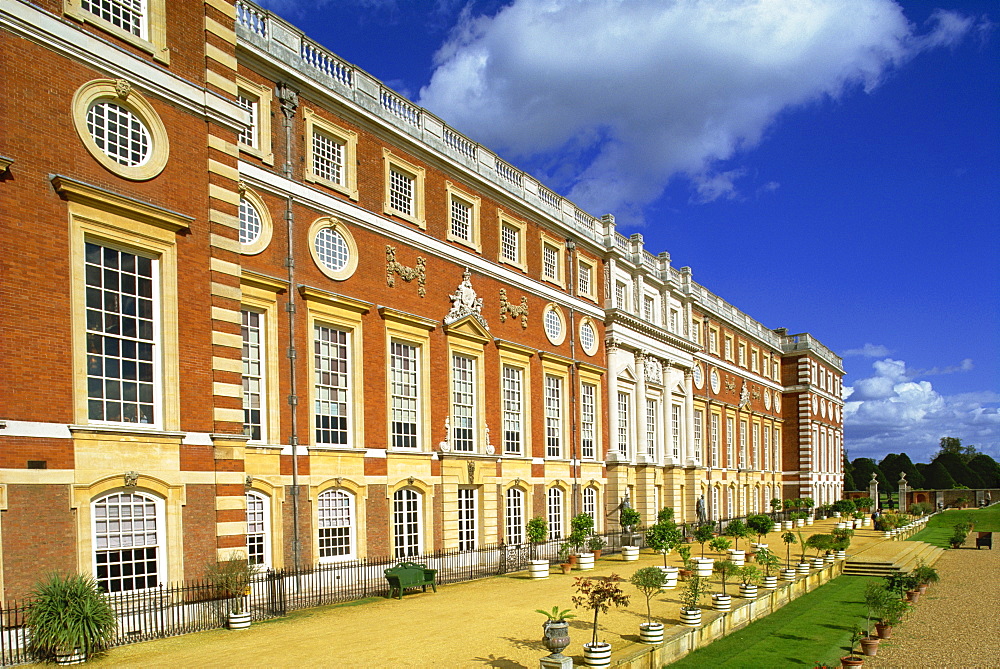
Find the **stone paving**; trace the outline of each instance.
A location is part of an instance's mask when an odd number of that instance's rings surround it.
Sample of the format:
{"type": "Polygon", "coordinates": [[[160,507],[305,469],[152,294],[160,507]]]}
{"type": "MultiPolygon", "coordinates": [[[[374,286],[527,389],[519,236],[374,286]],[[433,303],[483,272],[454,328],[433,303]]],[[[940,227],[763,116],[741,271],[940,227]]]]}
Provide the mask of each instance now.
{"type": "MultiPolygon", "coordinates": [[[[310,665],[348,667],[538,667],[538,660],[547,653],[541,641],[543,617],[535,609],[572,608],[573,576],[605,576],[614,572],[626,578],[640,567],[663,564],[663,557],[645,551],[638,562],[625,562],[618,556],[599,560],[595,570],[564,575],[555,572],[544,580],[532,580],[524,573],[439,587],[437,593],[412,591],[400,601],[381,599],[358,604],[302,611],[287,618],[258,623],[246,631],[218,630],[116,648],[87,664],[98,666],[137,667],[274,667],[310,665]]],[[[612,643],[614,659],[638,648],[638,625],[645,620],[645,599],[629,583],[622,586],[633,600],[627,609],[615,609],[600,617],[599,638],[612,643]]],[[[668,591],[652,600],[653,617],[669,626],[679,624],[679,591],[668,591]]],[[[582,666],[582,644],[590,640],[592,621],[585,612],[577,612],[581,617],[570,622],[572,643],[565,653],[582,666]]],[[[858,530],[849,554],[882,539],[871,530],[858,530]]],[[[830,531],[836,521],[832,519],[802,528],[803,535],[830,531]]],[[[777,531],[764,540],[784,559],[784,546],[777,531]]],[[[681,563],[675,554],[668,558],[670,565],[681,563]]],[[[700,545],[694,544],[693,555],[700,556],[700,545]]]]}

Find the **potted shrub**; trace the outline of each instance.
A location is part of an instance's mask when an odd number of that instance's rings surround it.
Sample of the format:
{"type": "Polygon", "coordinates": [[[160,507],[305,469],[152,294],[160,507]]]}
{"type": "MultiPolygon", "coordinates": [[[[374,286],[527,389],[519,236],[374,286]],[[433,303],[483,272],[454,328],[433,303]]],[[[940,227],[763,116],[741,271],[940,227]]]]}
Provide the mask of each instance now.
{"type": "Polygon", "coordinates": [[[760,548],[755,553],[754,557],[755,561],[764,570],[763,583],[764,589],[775,590],[777,587],[777,577],[776,573],[780,567],[780,558],[772,552],[766,548],[760,548]]]}
{"type": "Polygon", "coordinates": [[[928,585],[939,582],[940,578],[938,572],[932,567],[921,561],[911,574],[918,580],[918,587],[921,593],[925,592],[928,585]]]}
{"type": "Polygon", "coordinates": [[[594,612],[592,641],[583,645],[585,664],[589,666],[607,666],[611,651],[611,643],[598,641],[598,619],[599,613],[608,611],[611,606],[621,607],[629,604],[629,598],[617,583],[624,581],[618,575],[612,574],[607,577],[577,577],[574,586],[578,594],[572,597],[574,606],[590,610],[594,612]]]}
{"type": "Polygon", "coordinates": [[[815,505],[813,498],[805,497],[800,499],[801,505],[805,510],[806,516],[806,525],[813,525],[813,514],[811,510],[815,505]]]}
{"type": "Polygon", "coordinates": [[[705,557],[705,544],[714,537],[714,526],[710,524],[704,524],[697,527],[694,532],[694,539],[701,544],[701,558],[693,558],[692,562],[694,563],[695,575],[705,577],[711,576],[714,560],[705,557]]]}
{"type": "Polygon", "coordinates": [[[797,543],[795,535],[791,532],[784,532],[781,536],[782,541],[786,544],[786,568],[782,573],[783,578],[786,580],[793,580],[794,578],[795,570],[791,568],[790,557],[790,551],[791,545],[797,543]]]}
{"type": "Polygon", "coordinates": [[[732,545],[732,541],[725,537],[720,536],[712,538],[709,542],[709,546],[712,550],[721,555],[727,552],[732,545]]]}
{"type": "Polygon", "coordinates": [[[564,657],[560,652],[570,644],[567,620],[576,617],[569,609],[560,609],[555,605],[551,611],[540,609],[535,611],[546,616],[546,620],[543,624],[543,643],[550,652],[550,658],[560,661],[564,657]]]}
{"type": "Polygon", "coordinates": [[[810,566],[806,556],[806,551],[808,547],[806,541],[800,531],[798,534],[798,540],[797,542],[800,548],[800,561],[797,566],[797,573],[802,574],[809,574],[810,566]]]}
{"type": "Polygon", "coordinates": [[[841,499],[833,504],[833,508],[835,517],[839,517],[843,515],[850,515],[857,509],[853,501],[846,499],[841,499]]]}
{"type": "Polygon", "coordinates": [[[739,568],[730,560],[717,560],[714,564],[714,572],[720,575],[722,589],[721,593],[712,594],[712,601],[713,609],[724,612],[731,610],[731,596],[727,595],[726,588],[727,581],[739,568]]]}
{"type": "Polygon", "coordinates": [[[557,554],[557,559],[563,574],[568,574],[572,569],[573,565],[570,561],[570,556],[571,546],[567,541],[560,544],[557,554]]]}
{"type": "Polygon", "coordinates": [[[863,658],[857,655],[854,650],[859,641],[865,636],[863,629],[859,625],[855,624],[851,633],[851,645],[848,656],[841,657],[841,663],[842,667],[859,667],[863,665],[863,658]]]}
{"type": "Polygon", "coordinates": [[[949,539],[949,543],[954,550],[962,547],[967,539],[972,527],[971,523],[961,522],[954,525],[953,533],[949,539]]]}
{"type": "Polygon", "coordinates": [[[680,616],[682,625],[693,627],[697,627],[701,624],[702,614],[698,605],[702,597],[707,592],[708,581],[704,578],[696,576],[692,576],[686,583],[681,595],[681,607],[680,616]]]}
{"type": "Polygon", "coordinates": [[[739,550],[739,539],[748,537],[747,526],[742,520],[737,519],[730,522],[726,527],[723,532],[725,536],[733,538],[735,543],[734,550],[739,550]]]}
{"type": "Polygon", "coordinates": [[[546,520],[541,517],[533,517],[526,524],[526,537],[531,545],[531,559],[529,567],[531,578],[539,579],[548,577],[549,573],[549,560],[537,559],[537,547],[547,539],[548,530],[546,520]]]}
{"type": "Polygon", "coordinates": [[[831,546],[834,540],[832,535],[826,534],[814,534],[807,539],[805,545],[812,549],[816,550],[816,556],[812,562],[812,568],[822,568],[824,564],[823,554],[831,549],[831,546]]]}
{"type": "Polygon", "coordinates": [[[790,518],[794,523],[795,527],[804,527],[807,515],[805,512],[799,511],[795,511],[790,514],[790,518]]]}
{"type": "Polygon", "coordinates": [[[248,594],[252,580],[257,571],[257,567],[249,562],[243,554],[234,550],[225,560],[210,564],[206,570],[206,577],[222,598],[228,600],[228,625],[230,629],[247,629],[251,623],[251,614],[245,607],[245,599],[248,594]]]}
{"type": "Polygon", "coordinates": [[[740,596],[747,599],[756,599],[758,592],[758,586],[761,582],[762,576],[760,568],[756,565],[752,564],[747,564],[737,570],[737,575],[741,582],[740,589],[740,596]]]}
{"type": "Polygon", "coordinates": [[[775,515],[782,510],[782,503],[781,499],[777,498],[770,499],[771,514],[775,515]]]}
{"type": "Polygon", "coordinates": [[[691,546],[687,544],[678,546],[677,551],[682,560],[683,568],[679,574],[682,579],[689,579],[693,574],[693,566],[691,558],[691,546]]]}
{"type": "Polygon", "coordinates": [[[886,603],[893,595],[879,582],[870,580],[866,584],[864,597],[867,613],[866,635],[861,641],[862,652],[866,655],[875,657],[881,638],[876,634],[872,634],[872,618],[877,619],[886,603]]]}
{"type": "Polygon", "coordinates": [[[583,549],[586,545],[588,536],[592,533],[594,526],[594,521],[592,516],[586,513],[582,513],[575,516],[571,519],[571,533],[567,539],[573,548],[575,555],[571,556],[571,564],[575,559],[578,561],[580,569],[592,569],[594,566],[594,557],[592,553],[584,552],[583,549]]]}
{"type": "Polygon", "coordinates": [[[31,595],[33,600],[25,616],[25,625],[29,632],[29,647],[43,659],[53,659],[60,664],[78,664],[109,646],[113,639],[117,626],[117,619],[114,609],[101,592],[94,577],[75,574],[67,575],[53,573],[46,577],[35,586],[31,595]]]}
{"type": "Polygon", "coordinates": [[[587,542],[587,547],[593,554],[595,560],[600,558],[602,550],[606,544],[605,538],[595,534],[590,537],[587,542]]]}
{"type": "Polygon", "coordinates": [[[635,509],[626,506],[621,509],[619,519],[622,529],[623,553],[626,547],[633,548],[637,554],[639,548],[632,545],[634,528],[641,522],[641,515],[635,509]]]}
{"type": "Polygon", "coordinates": [[[666,578],[664,572],[657,567],[650,566],[637,570],[628,581],[645,596],[647,607],[647,617],[645,623],[640,624],[640,640],[644,643],[661,643],[663,639],[663,623],[653,622],[651,616],[651,598],[662,589],[666,578]]]}
{"type": "Polygon", "coordinates": [[[681,543],[682,533],[672,519],[672,509],[666,508],[659,513],[657,522],[648,529],[645,537],[647,546],[653,550],[659,552],[663,555],[664,567],[667,568],[667,555],[681,543]]]}
{"type": "Polygon", "coordinates": [[[758,539],[758,544],[762,543],[765,536],[774,530],[775,523],[769,516],[762,514],[748,516],[746,523],[748,530],[754,533],[758,539]]]}
{"type": "Polygon", "coordinates": [[[911,608],[910,604],[890,594],[878,611],[878,620],[876,623],[876,629],[878,634],[881,639],[886,639],[891,638],[892,629],[901,622],[903,617],[911,608]]]}

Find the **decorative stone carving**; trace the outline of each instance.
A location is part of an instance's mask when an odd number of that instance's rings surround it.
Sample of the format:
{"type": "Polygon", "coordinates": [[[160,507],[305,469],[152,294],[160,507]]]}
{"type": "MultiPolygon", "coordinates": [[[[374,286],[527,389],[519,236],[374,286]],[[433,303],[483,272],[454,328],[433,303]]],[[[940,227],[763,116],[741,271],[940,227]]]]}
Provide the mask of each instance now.
{"type": "Polygon", "coordinates": [[[136,487],[138,483],[139,473],[136,471],[128,471],[124,473],[124,487],[136,487]]]}
{"type": "Polygon", "coordinates": [[[471,486],[475,481],[475,476],[476,466],[473,461],[469,461],[467,464],[468,482],[471,486]]]}
{"type": "Polygon", "coordinates": [[[244,483],[245,491],[251,491],[253,484],[253,479],[252,475],[246,474],[244,483]]]}
{"type": "Polygon", "coordinates": [[[237,185],[237,189],[241,196],[245,194],[248,189],[248,185],[244,180],[240,179],[237,185]]]}
{"type": "Polygon", "coordinates": [[[735,390],[736,387],[734,378],[726,375],[725,380],[725,386],[726,390],[731,392],[735,390]]]}
{"type": "Polygon", "coordinates": [[[744,408],[750,404],[751,398],[749,389],[745,380],[740,392],[739,407],[744,408]]]}
{"type": "Polygon", "coordinates": [[[439,448],[441,452],[446,452],[450,451],[450,416],[446,416],[444,423],[444,430],[445,434],[444,439],[439,444],[439,448]]]}
{"type": "Polygon", "coordinates": [[[648,356],[645,361],[645,373],[647,381],[658,384],[662,384],[662,366],[658,359],[651,356],[648,356]]]}
{"type": "Polygon", "coordinates": [[[286,117],[290,118],[294,115],[299,103],[297,92],[286,84],[282,82],[277,85],[277,95],[280,102],[281,110],[286,117]]]}
{"type": "Polygon", "coordinates": [[[607,337],[605,341],[605,348],[608,353],[615,352],[619,349],[619,341],[613,337],[607,337]]]}
{"type": "Polygon", "coordinates": [[[131,92],[131,84],[127,81],[123,79],[117,79],[115,82],[115,87],[116,95],[123,100],[128,98],[131,92]]]}
{"type": "Polygon", "coordinates": [[[418,287],[418,295],[423,298],[426,294],[426,259],[420,256],[417,257],[416,264],[414,268],[407,267],[396,261],[395,255],[396,249],[390,245],[386,245],[386,280],[389,287],[395,287],[395,276],[397,275],[405,281],[410,282],[416,279],[418,287]]]}
{"type": "Polygon", "coordinates": [[[505,288],[500,288],[500,320],[502,323],[506,321],[508,314],[516,320],[520,317],[522,329],[526,329],[528,325],[527,319],[528,313],[528,305],[526,296],[522,295],[520,305],[515,305],[509,302],[505,288]]]}
{"type": "Polygon", "coordinates": [[[469,316],[475,318],[485,329],[489,329],[488,325],[482,315],[483,298],[478,297],[470,282],[471,274],[470,270],[466,268],[463,274],[462,282],[458,286],[455,292],[448,297],[452,302],[452,308],[444,319],[444,324],[448,325],[469,316]]]}
{"type": "Polygon", "coordinates": [[[491,442],[490,430],[488,424],[484,426],[486,441],[485,450],[486,454],[491,455],[495,454],[495,448],[491,442]]]}

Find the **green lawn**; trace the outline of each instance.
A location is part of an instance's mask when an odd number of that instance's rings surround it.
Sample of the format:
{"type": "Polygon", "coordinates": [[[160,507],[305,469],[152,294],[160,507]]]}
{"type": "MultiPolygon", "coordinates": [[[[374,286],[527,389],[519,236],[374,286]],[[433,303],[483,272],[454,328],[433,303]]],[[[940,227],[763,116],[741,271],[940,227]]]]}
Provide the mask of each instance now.
{"type": "Polygon", "coordinates": [[[850,641],[850,631],[855,623],[865,625],[866,609],[862,600],[867,577],[841,576],[790,603],[773,613],[734,633],[688,655],[669,666],[699,668],[731,668],[746,667],[755,669],[801,665],[811,667],[821,664],[840,666],[839,658],[846,655],[850,641]]]}
{"type": "Polygon", "coordinates": [[[953,532],[954,525],[964,521],[974,523],[974,531],[981,531],[1000,532],[1000,503],[983,509],[976,509],[948,511],[936,514],[929,519],[924,529],[911,536],[908,540],[915,541],[922,541],[945,548],[950,546],[948,540],[953,532]]]}

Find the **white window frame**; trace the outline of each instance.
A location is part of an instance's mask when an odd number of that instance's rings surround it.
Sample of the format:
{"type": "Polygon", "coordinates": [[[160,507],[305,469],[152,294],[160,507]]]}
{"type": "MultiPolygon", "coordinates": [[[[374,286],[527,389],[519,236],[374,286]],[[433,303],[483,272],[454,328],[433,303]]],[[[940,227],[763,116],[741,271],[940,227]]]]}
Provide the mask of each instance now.
{"type": "Polygon", "coordinates": [[[701,409],[695,409],[693,412],[693,429],[694,447],[695,459],[701,460],[704,446],[704,411],[701,409]]]}
{"type": "Polygon", "coordinates": [[[565,245],[558,239],[554,238],[542,233],[540,241],[540,256],[541,266],[539,270],[539,275],[542,280],[559,286],[565,289],[565,245]],[[554,256],[554,273],[550,273],[547,269],[547,250],[551,252],[554,256]]]}
{"type": "Polygon", "coordinates": [[[746,470],[749,465],[748,440],[748,422],[745,420],[741,420],[739,424],[740,426],[740,434],[739,438],[740,442],[739,465],[739,469],[746,470]]]}
{"type": "Polygon", "coordinates": [[[523,271],[527,271],[525,240],[527,224],[506,214],[502,209],[498,209],[498,259],[500,263],[512,266],[523,271]],[[517,257],[512,258],[506,253],[504,242],[504,231],[506,227],[513,236],[515,246],[513,254],[517,257]]]}
{"type": "Polygon", "coordinates": [[[423,551],[423,493],[410,487],[405,487],[394,491],[392,499],[392,520],[394,557],[398,559],[420,555],[423,551]]]}
{"type": "Polygon", "coordinates": [[[675,461],[680,461],[681,446],[682,416],[682,408],[681,404],[671,403],[671,434],[672,456],[675,461]]]}
{"type": "Polygon", "coordinates": [[[460,487],[457,492],[458,536],[458,550],[463,551],[471,551],[476,549],[478,544],[478,489],[467,487],[460,487]]]}
{"type": "Polygon", "coordinates": [[[618,420],[617,431],[617,446],[618,454],[623,458],[627,459],[629,455],[630,417],[631,394],[625,392],[619,391],[617,395],[617,404],[616,402],[618,420]]]}
{"type": "MultiPolygon", "coordinates": [[[[271,130],[271,110],[273,94],[269,86],[257,84],[237,75],[237,82],[238,96],[250,101],[255,106],[251,113],[253,117],[253,124],[251,130],[253,137],[253,144],[242,143],[242,136],[237,142],[240,151],[259,158],[266,164],[274,165],[274,156],[272,151],[271,130]]],[[[238,105],[245,109],[243,103],[238,105]]]]}
{"type": "MultiPolygon", "coordinates": [[[[312,409],[313,422],[312,427],[314,444],[320,446],[348,448],[353,446],[353,431],[354,415],[353,398],[354,390],[353,367],[355,363],[352,353],[352,349],[354,333],[349,329],[319,321],[313,324],[312,332],[313,376],[312,380],[314,401],[312,409]],[[322,369],[319,364],[321,355],[316,351],[320,329],[343,334],[344,338],[343,343],[327,342],[331,345],[343,346],[345,370],[338,375],[343,377],[344,386],[318,382],[322,375],[333,375],[332,371],[322,369]],[[341,418],[340,414],[322,413],[318,410],[321,404],[336,402],[344,406],[343,427],[335,430],[331,427],[323,429],[343,433],[343,441],[320,441],[320,429],[317,424],[321,416],[333,419],[341,418]],[[334,398],[340,392],[344,393],[342,399],[334,398]],[[322,393],[321,389],[330,389],[322,393]]],[[[330,356],[323,356],[323,360],[341,360],[330,356]]]]}
{"type": "Polygon", "coordinates": [[[421,229],[426,229],[426,223],[424,201],[425,177],[425,169],[394,154],[388,148],[383,148],[384,178],[383,213],[400,218],[416,225],[421,229]],[[392,174],[394,173],[410,180],[412,188],[409,211],[395,206],[393,199],[394,192],[392,174]]]}
{"type": "Polygon", "coordinates": [[[271,550],[272,551],[270,508],[270,497],[256,490],[247,490],[246,495],[246,533],[247,553],[250,564],[265,569],[270,568],[272,564],[271,550]]]}
{"type": "Polygon", "coordinates": [[[579,296],[587,298],[596,302],[597,296],[597,286],[595,264],[581,257],[578,257],[577,264],[578,268],[577,287],[579,296]]]}
{"type": "Polygon", "coordinates": [[[564,494],[562,489],[557,487],[552,487],[547,490],[546,500],[547,518],[549,534],[548,539],[553,540],[563,539],[564,534],[564,494]]]}
{"type": "Polygon", "coordinates": [[[754,421],[751,425],[751,444],[753,451],[753,460],[754,470],[761,470],[760,437],[760,424],[754,421]]]}
{"type": "Polygon", "coordinates": [[[473,356],[460,353],[451,353],[451,382],[450,386],[451,398],[451,431],[450,440],[452,449],[457,452],[468,453],[477,452],[478,420],[477,394],[478,386],[478,358],[473,356]],[[467,431],[467,434],[458,431],[461,430],[467,431]]]}
{"type": "Polygon", "coordinates": [[[581,383],[581,458],[589,460],[596,459],[597,455],[596,424],[596,411],[597,385],[589,383],[581,383]]]}
{"type": "Polygon", "coordinates": [[[505,539],[508,544],[521,544],[525,542],[525,502],[526,496],[523,490],[515,487],[510,487],[505,494],[505,539]]]}
{"type": "Polygon", "coordinates": [[[551,374],[544,374],[544,397],[546,446],[545,457],[559,459],[563,457],[564,405],[564,396],[563,377],[551,374]]]}
{"type": "Polygon", "coordinates": [[[448,210],[447,239],[456,242],[472,249],[478,253],[482,251],[480,228],[480,197],[469,194],[459,189],[450,181],[446,181],[446,199],[448,210]],[[468,219],[465,223],[468,227],[467,235],[463,237],[455,232],[455,204],[466,208],[468,213],[468,219]]]}
{"type": "Polygon", "coordinates": [[[710,442],[711,446],[710,461],[710,466],[714,468],[719,468],[720,426],[720,416],[716,413],[712,413],[710,417],[710,442]]]}
{"type": "Polygon", "coordinates": [[[353,559],[357,556],[356,542],[357,528],[356,499],[354,493],[341,488],[330,488],[319,494],[316,501],[317,525],[316,537],[317,545],[317,556],[320,563],[338,562],[353,559]],[[331,506],[324,508],[325,503],[336,502],[331,506]],[[324,511],[332,511],[324,517],[324,511]],[[324,541],[332,544],[324,547],[324,541]],[[329,531],[324,536],[324,530],[329,531]],[[323,555],[326,550],[329,554],[323,555]]]}
{"type": "Polygon", "coordinates": [[[655,461],[657,457],[657,417],[659,409],[658,407],[659,403],[657,399],[647,398],[646,403],[646,456],[655,461]]]}
{"type": "Polygon", "coordinates": [[[422,446],[422,420],[421,411],[424,401],[421,396],[422,352],[420,346],[408,341],[402,341],[392,338],[389,343],[390,407],[390,445],[392,449],[409,450],[420,450],[422,446]],[[412,433],[407,434],[399,428],[408,425],[412,426],[412,433]],[[407,365],[400,365],[403,361],[407,365]]]}
{"type": "Polygon", "coordinates": [[[143,26],[137,35],[105,19],[93,12],[83,8],[81,0],[62,0],[65,14],[83,22],[96,26],[105,31],[152,55],[154,59],[166,65],[170,64],[170,51],[166,45],[166,23],[165,0],[145,0],[142,15],[143,26]]]}
{"type": "Polygon", "coordinates": [[[244,415],[244,433],[252,443],[266,443],[269,436],[267,432],[268,423],[267,350],[267,313],[261,310],[244,307],[241,311],[242,361],[242,383],[243,389],[242,400],[244,415]],[[249,398],[257,395],[257,404],[256,408],[249,404],[249,398]],[[256,343],[251,337],[248,341],[248,334],[256,330],[256,343]],[[257,411],[257,421],[250,420],[250,413],[257,411]],[[255,380],[257,385],[255,390],[251,387],[255,380]],[[256,327],[250,322],[256,319],[256,327]],[[254,436],[254,426],[258,435],[254,436]]]}
{"type": "Polygon", "coordinates": [[[307,108],[303,111],[304,127],[304,177],[307,182],[319,184],[343,194],[356,201],[359,196],[357,182],[357,151],[358,133],[335,124],[320,116],[312,109],[307,108]],[[314,134],[318,134],[341,147],[340,179],[332,180],[323,176],[315,170],[315,161],[313,140],[314,134]]]}
{"type": "Polygon", "coordinates": [[[501,368],[501,384],[503,453],[513,455],[522,455],[524,451],[525,414],[524,369],[514,365],[504,364],[501,368]]]}
{"type": "MultiPolygon", "coordinates": [[[[93,549],[91,553],[93,573],[104,591],[113,593],[120,592],[136,592],[156,587],[167,581],[167,548],[165,532],[166,522],[163,499],[148,492],[135,490],[112,490],[91,501],[91,537],[93,549]],[[115,564],[130,564],[145,563],[154,567],[154,583],[148,580],[148,569],[144,572],[147,576],[147,582],[136,587],[125,587],[125,579],[132,579],[135,575],[114,577],[107,573],[103,574],[98,555],[107,554],[109,565],[111,554],[139,550],[146,552],[140,559],[120,560],[115,564]],[[136,515],[130,513],[129,520],[131,531],[119,524],[115,532],[115,521],[111,513],[100,519],[98,510],[103,502],[118,497],[118,509],[126,503],[132,506],[137,504],[143,507],[143,518],[147,518],[148,507],[152,505],[152,528],[145,526],[142,532],[136,532],[136,515]],[[112,536],[128,534],[131,538],[126,546],[120,539],[117,543],[112,536]],[[138,544],[135,537],[139,534],[143,534],[144,543],[138,544]],[[108,546],[101,546],[102,535],[106,536],[108,546]],[[120,587],[113,588],[108,586],[115,580],[120,587]]],[[[118,518],[125,517],[118,511],[118,518]]]]}
{"type": "Polygon", "coordinates": [[[581,509],[583,513],[590,515],[594,522],[594,530],[596,533],[599,529],[598,523],[599,517],[597,512],[598,504],[598,492],[596,488],[592,486],[588,486],[583,489],[581,509]]]}
{"type": "Polygon", "coordinates": [[[726,416],[726,467],[729,469],[734,469],[735,455],[735,418],[726,416]]]}

